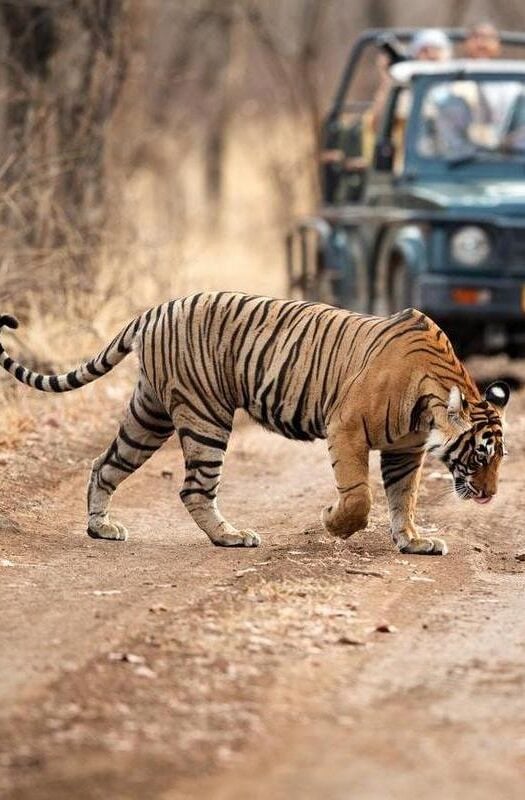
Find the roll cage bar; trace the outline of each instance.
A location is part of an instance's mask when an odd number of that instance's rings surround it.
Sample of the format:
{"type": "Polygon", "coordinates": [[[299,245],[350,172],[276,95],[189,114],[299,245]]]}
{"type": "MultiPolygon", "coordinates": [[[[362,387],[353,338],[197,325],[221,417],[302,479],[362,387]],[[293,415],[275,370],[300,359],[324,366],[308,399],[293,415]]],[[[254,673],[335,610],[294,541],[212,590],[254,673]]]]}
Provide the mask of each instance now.
{"type": "MultiPolygon", "coordinates": [[[[349,54],[345,67],[330,110],[326,118],[326,124],[330,125],[341,113],[360,59],[367,46],[374,45],[379,48],[386,43],[396,40],[402,44],[406,44],[422,27],[417,28],[382,28],[368,29],[359,35],[349,54]]],[[[525,33],[519,33],[503,31],[499,33],[502,45],[506,47],[525,47],[525,33]]],[[[439,28],[454,43],[462,42],[468,37],[469,29],[465,28],[439,28]]]]}

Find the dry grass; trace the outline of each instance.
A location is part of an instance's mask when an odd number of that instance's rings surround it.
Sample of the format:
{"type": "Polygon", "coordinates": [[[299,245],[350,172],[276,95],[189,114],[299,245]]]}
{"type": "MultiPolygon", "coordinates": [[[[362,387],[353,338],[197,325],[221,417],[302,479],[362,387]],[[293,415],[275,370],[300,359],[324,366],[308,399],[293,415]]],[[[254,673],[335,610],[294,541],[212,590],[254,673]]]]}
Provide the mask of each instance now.
{"type": "MultiPolygon", "coordinates": [[[[145,157],[134,171],[115,169],[111,179],[115,190],[110,203],[112,211],[103,244],[89,255],[90,275],[81,280],[75,268],[68,271],[68,259],[80,251],[73,248],[41,254],[12,250],[0,264],[1,310],[20,316],[21,326],[15,335],[4,332],[1,337],[7,349],[32,368],[48,372],[66,370],[98,351],[128,320],[146,308],[172,297],[200,290],[230,289],[282,296],[286,291],[282,239],[294,213],[312,206],[310,171],[311,144],[295,119],[254,120],[245,118],[238,120],[232,132],[227,157],[224,197],[218,223],[210,228],[201,180],[202,167],[192,152],[180,163],[176,139],[160,133],[155,140],[155,158],[145,157]],[[21,258],[27,267],[20,270],[21,258]]],[[[15,447],[41,425],[42,414],[56,416],[61,424],[91,410],[97,395],[89,389],[63,397],[44,397],[16,384],[6,375],[0,377],[0,447],[15,447]]],[[[110,377],[108,385],[128,387],[135,369],[131,363],[110,377]]]]}

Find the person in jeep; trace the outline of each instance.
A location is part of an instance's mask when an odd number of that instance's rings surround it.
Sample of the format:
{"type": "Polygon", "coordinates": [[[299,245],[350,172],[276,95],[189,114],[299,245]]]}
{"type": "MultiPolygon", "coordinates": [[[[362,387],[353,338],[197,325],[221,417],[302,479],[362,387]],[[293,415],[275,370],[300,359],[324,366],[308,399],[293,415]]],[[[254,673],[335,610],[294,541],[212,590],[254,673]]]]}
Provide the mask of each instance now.
{"type": "Polygon", "coordinates": [[[511,80],[494,79],[489,81],[459,80],[449,80],[439,83],[430,90],[424,100],[422,108],[422,127],[417,146],[420,155],[455,160],[470,156],[492,158],[498,153],[503,142],[505,143],[505,152],[510,152],[517,137],[517,127],[523,128],[522,121],[523,113],[517,109],[518,100],[523,97],[521,83],[511,80]],[[499,94],[497,105],[492,105],[487,98],[499,94]]]}
{"type": "Polygon", "coordinates": [[[463,46],[465,57],[473,59],[491,59],[501,57],[501,41],[499,31],[491,22],[485,21],[480,21],[470,27],[463,46]]]}

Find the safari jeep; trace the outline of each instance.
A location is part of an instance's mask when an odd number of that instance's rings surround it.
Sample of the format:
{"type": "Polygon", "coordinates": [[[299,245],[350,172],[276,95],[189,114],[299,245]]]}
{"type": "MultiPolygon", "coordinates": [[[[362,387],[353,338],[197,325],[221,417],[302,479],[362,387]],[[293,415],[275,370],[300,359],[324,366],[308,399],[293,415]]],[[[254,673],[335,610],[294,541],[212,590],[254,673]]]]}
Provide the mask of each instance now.
{"type": "MultiPolygon", "coordinates": [[[[372,132],[368,118],[372,101],[351,101],[353,79],[365,48],[389,46],[384,31],[368,31],[356,42],[325,126],[322,173],[323,203],[317,214],[298,220],[287,238],[287,262],[290,293],[365,312],[390,314],[411,305],[423,310],[444,328],[461,354],[506,352],[512,357],[525,356],[525,62],[518,60],[453,60],[444,62],[400,61],[390,66],[390,89],[372,132]],[[333,152],[339,155],[334,161],[325,157],[333,152]]],[[[502,34],[502,42],[508,47],[525,46],[525,34],[502,34]]],[[[413,31],[396,31],[396,41],[407,41],[413,31]]],[[[456,44],[464,37],[463,31],[446,31],[456,44]]]]}

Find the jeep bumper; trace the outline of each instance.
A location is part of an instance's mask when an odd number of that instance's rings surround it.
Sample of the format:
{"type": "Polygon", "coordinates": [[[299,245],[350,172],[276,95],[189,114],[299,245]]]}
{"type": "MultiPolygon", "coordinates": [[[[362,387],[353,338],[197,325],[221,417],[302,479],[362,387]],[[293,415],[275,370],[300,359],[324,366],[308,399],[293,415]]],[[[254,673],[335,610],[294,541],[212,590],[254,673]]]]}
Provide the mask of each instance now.
{"type": "Polygon", "coordinates": [[[510,278],[482,278],[478,277],[427,274],[419,276],[415,283],[413,295],[414,305],[432,317],[454,319],[483,321],[522,322],[525,326],[525,275],[522,279],[510,278]]]}
{"type": "Polygon", "coordinates": [[[488,278],[425,274],[420,276],[413,285],[413,304],[429,316],[444,329],[461,355],[465,356],[474,353],[486,354],[507,353],[514,357],[525,357],[525,278],[488,278]]]}

